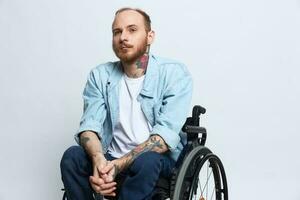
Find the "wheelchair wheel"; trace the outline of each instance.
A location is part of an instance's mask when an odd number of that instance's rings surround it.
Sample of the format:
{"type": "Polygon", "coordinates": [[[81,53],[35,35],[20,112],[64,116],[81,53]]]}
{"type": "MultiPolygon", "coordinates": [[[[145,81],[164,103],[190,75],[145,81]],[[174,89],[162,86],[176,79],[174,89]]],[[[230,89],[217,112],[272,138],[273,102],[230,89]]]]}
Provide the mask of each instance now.
{"type": "Polygon", "coordinates": [[[228,200],[228,193],[226,177],[223,165],[220,159],[207,148],[203,146],[198,146],[191,151],[187,156],[184,161],[179,171],[176,182],[173,194],[173,200],[228,200]]]}

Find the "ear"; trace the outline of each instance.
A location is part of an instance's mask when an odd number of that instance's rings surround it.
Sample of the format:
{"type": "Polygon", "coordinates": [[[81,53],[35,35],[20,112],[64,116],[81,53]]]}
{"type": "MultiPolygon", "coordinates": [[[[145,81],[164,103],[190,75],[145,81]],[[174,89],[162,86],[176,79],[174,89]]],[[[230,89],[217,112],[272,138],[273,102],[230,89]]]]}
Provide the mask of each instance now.
{"type": "Polygon", "coordinates": [[[155,36],[155,32],[152,30],[148,32],[147,39],[147,45],[151,45],[154,41],[155,36]]]}

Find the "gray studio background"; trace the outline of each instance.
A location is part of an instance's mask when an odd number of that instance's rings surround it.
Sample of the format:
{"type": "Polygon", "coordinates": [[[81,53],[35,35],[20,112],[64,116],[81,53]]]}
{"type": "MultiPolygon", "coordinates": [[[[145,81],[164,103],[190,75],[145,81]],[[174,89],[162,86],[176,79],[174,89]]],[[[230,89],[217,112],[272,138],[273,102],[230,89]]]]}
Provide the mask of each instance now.
{"type": "Polygon", "coordinates": [[[53,200],[62,198],[59,162],[65,149],[74,144],[73,135],[77,129],[82,110],[82,100],[81,95],[89,70],[100,63],[116,59],[111,48],[111,24],[115,10],[123,6],[139,7],[146,10],[151,15],[156,36],[156,40],[152,47],[152,53],[162,56],[174,58],[183,62],[187,65],[194,79],[194,89],[193,104],[201,104],[207,108],[207,113],[203,118],[202,123],[208,130],[208,139],[207,144],[223,161],[227,172],[230,200],[250,200],[255,199],[270,200],[300,200],[299,120],[300,108],[300,68],[300,0],[254,0],[248,1],[232,0],[188,1],[129,1],[29,0],[0,0],[0,122],[1,126],[0,147],[0,200],[28,199],[33,200],[53,200]]]}

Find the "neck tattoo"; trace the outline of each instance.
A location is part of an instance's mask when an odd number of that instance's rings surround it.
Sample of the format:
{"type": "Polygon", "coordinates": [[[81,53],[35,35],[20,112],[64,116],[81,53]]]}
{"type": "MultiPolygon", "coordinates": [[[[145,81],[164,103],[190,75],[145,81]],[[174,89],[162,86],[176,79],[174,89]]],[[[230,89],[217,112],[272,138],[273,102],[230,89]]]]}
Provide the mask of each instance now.
{"type": "Polygon", "coordinates": [[[147,48],[147,51],[138,59],[136,63],[137,69],[143,69],[145,75],[147,67],[149,58],[149,48],[147,48]]]}

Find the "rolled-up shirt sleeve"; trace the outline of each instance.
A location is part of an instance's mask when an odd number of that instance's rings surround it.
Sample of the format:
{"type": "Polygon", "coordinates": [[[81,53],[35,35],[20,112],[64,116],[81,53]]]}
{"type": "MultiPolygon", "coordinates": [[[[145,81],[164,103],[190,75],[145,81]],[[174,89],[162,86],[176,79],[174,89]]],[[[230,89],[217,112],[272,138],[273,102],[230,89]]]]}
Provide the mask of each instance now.
{"type": "Polygon", "coordinates": [[[75,139],[78,144],[80,144],[79,139],[79,134],[84,131],[92,131],[96,133],[97,133],[98,137],[101,138],[103,133],[103,123],[106,117],[106,107],[104,98],[103,94],[101,90],[101,84],[99,78],[99,74],[96,72],[92,70],[89,75],[83,92],[83,99],[84,103],[83,110],[83,114],[80,121],[80,125],[79,129],[75,135],[75,139]]]}
{"type": "Polygon", "coordinates": [[[166,81],[166,86],[163,94],[162,103],[159,107],[153,128],[150,135],[160,135],[168,146],[169,150],[175,150],[180,140],[179,134],[182,127],[186,119],[189,109],[191,101],[192,96],[193,84],[192,79],[190,73],[186,70],[185,66],[181,66],[174,69],[168,77],[166,81]]]}

